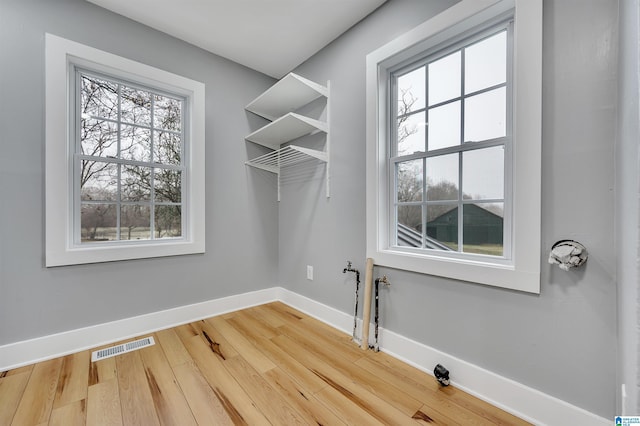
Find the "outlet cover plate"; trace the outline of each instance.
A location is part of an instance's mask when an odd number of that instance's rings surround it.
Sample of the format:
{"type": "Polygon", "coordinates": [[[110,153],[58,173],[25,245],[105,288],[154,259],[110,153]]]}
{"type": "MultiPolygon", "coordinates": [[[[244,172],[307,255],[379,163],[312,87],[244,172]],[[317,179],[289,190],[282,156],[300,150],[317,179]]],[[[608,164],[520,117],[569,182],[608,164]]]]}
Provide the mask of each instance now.
{"type": "Polygon", "coordinates": [[[307,265],[307,279],[309,280],[313,280],[313,266],[309,265],[307,265]]]}

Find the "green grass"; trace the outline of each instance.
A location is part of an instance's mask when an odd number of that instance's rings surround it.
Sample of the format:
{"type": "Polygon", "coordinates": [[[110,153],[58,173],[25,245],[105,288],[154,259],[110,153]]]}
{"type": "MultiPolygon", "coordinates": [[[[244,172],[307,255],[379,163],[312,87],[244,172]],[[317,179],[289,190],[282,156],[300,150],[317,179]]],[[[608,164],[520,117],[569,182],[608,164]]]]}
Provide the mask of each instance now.
{"type": "Polygon", "coordinates": [[[463,247],[463,251],[466,253],[482,254],[496,256],[503,256],[503,245],[493,244],[473,245],[465,244],[463,247]]]}
{"type": "MultiPolygon", "coordinates": [[[[95,239],[89,239],[85,229],[82,230],[82,242],[89,243],[107,241],[115,241],[117,235],[115,227],[103,227],[96,229],[95,239]]],[[[131,230],[131,235],[130,240],[149,240],[151,237],[149,227],[137,227],[131,230]]],[[[129,232],[127,228],[121,228],[121,240],[125,241],[129,239],[129,232]]],[[[163,230],[161,238],[180,236],[163,230]]],[[[174,231],[179,235],[179,229],[174,231]]],[[[157,239],[157,232],[156,237],[157,239]]]]}
{"type": "MultiPolygon", "coordinates": [[[[503,246],[496,244],[481,244],[477,245],[465,244],[463,247],[463,252],[466,253],[480,254],[496,256],[503,256],[503,246]]],[[[447,242],[441,241],[441,243],[445,245],[451,249],[457,252],[458,248],[457,243],[451,242],[447,242]]]]}

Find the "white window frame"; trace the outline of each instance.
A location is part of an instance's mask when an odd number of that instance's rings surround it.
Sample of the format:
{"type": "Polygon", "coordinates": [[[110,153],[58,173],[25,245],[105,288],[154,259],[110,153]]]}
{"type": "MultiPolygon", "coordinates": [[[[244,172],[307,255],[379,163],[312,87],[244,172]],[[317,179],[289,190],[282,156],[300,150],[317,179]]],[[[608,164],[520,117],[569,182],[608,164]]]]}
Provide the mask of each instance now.
{"type": "Polygon", "coordinates": [[[165,71],[47,33],[45,37],[46,88],[45,109],[46,113],[45,134],[46,141],[45,166],[45,218],[46,234],[45,265],[48,267],[200,253],[205,253],[205,84],[165,71]],[[185,134],[189,137],[183,159],[186,175],[184,179],[182,219],[185,231],[181,238],[132,241],[118,241],[101,244],[77,244],[74,240],[75,215],[74,184],[74,101],[75,67],[85,68],[118,79],[128,81],[159,90],[184,96],[189,118],[185,123],[185,134]]]}
{"type": "Polygon", "coordinates": [[[378,265],[534,293],[540,292],[541,178],[541,101],[542,71],[542,0],[464,0],[371,53],[367,57],[367,226],[367,257],[371,257],[378,265]],[[514,23],[512,86],[513,90],[513,149],[511,165],[512,179],[505,184],[511,193],[511,240],[504,243],[510,246],[510,256],[503,257],[441,252],[435,250],[412,252],[392,246],[390,229],[391,217],[390,204],[392,190],[389,163],[389,106],[392,95],[389,88],[390,74],[394,68],[418,58],[435,47],[456,39],[468,32],[508,13],[513,13],[514,23]]]}

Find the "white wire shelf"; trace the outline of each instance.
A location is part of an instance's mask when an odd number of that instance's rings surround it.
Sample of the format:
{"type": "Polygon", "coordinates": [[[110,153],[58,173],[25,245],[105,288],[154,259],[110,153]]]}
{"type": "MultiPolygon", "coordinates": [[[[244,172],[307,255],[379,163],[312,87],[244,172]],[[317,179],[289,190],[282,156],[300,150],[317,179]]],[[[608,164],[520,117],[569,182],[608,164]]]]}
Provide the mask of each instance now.
{"type": "Polygon", "coordinates": [[[316,159],[326,163],[327,161],[327,153],[325,152],[297,146],[289,145],[250,160],[245,162],[246,165],[262,169],[274,173],[279,174],[281,168],[289,166],[312,159],[316,159]]]}

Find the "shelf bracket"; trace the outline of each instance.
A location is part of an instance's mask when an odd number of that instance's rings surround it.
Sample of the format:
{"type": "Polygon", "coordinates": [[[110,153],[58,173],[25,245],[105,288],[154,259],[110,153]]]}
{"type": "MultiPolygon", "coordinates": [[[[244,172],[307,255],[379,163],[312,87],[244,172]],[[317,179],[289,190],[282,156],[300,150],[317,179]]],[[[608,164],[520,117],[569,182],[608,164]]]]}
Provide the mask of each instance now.
{"type": "Polygon", "coordinates": [[[331,122],[330,117],[330,99],[331,101],[330,92],[330,81],[327,81],[326,90],[327,90],[326,99],[326,123],[327,127],[326,138],[326,148],[325,146],[326,162],[325,170],[326,178],[326,197],[330,199],[330,178],[331,164],[330,159],[331,137],[331,132],[329,132],[329,126],[331,122]]]}

